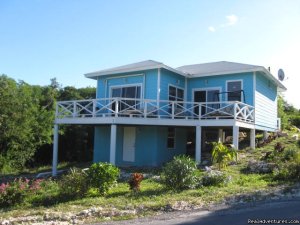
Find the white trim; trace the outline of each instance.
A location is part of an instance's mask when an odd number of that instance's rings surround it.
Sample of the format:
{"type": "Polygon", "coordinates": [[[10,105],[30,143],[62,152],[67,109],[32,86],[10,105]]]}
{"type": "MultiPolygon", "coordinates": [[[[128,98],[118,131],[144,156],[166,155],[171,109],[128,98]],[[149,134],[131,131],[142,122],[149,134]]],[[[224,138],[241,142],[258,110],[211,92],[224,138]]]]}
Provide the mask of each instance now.
{"type": "Polygon", "coordinates": [[[254,121],[256,121],[255,106],[256,108],[256,72],[253,72],[253,100],[254,114],[254,121]]]}
{"type": "MultiPolygon", "coordinates": [[[[197,91],[207,91],[205,92],[212,90],[219,90],[219,93],[222,92],[222,88],[221,86],[217,86],[215,87],[199,88],[193,88],[192,91],[192,102],[196,102],[194,100],[194,92],[197,91]]],[[[206,95],[206,101],[204,102],[207,102],[207,92],[206,95]]],[[[220,98],[219,101],[221,101],[220,98]]]]}
{"type": "Polygon", "coordinates": [[[187,101],[188,94],[187,89],[187,77],[185,77],[185,90],[186,94],[184,96],[184,98],[185,96],[184,101],[187,101]]]}
{"type": "MultiPolygon", "coordinates": [[[[263,130],[258,128],[252,123],[243,122],[232,119],[207,120],[200,120],[178,119],[168,119],[146,118],[148,119],[142,118],[138,118],[116,117],[118,118],[112,117],[92,117],[90,118],[71,118],[55,119],[55,124],[76,124],[80,125],[85,124],[116,124],[139,125],[146,125],[169,126],[199,126],[197,125],[213,127],[217,126],[237,126],[245,128],[263,130]]],[[[274,131],[274,129],[271,130],[274,131]]]]}
{"type": "Polygon", "coordinates": [[[112,89],[115,88],[119,88],[134,87],[139,86],[141,89],[141,94],[140,99],[144,99],[144,95],[143,90],[144,92],[143,88],[143,84],[141,83],[134,83],[132,84],[116,85],[111,85],[109,88],[109,94],[110,98],[114,98],[112,96],[112,89]]]}
{"type": "Polygon", "coordinates": [[[159,108],[160,94],[161,88],[160,90],[161,83],[160,85],[161,81],[161,72],[160,68],[158,68],[157,83],[157,105],[159,108]]]}
{"type": "MultiPolygon", "coordinates": [[[[245,92],[243,88],[244,87],[243,84],[243,79],[235,79],[231,80],[226,80],[225,92],[228,92],[228,83],[233,82],[241,82],[241,91],[242,89],[244,93],[241,92],[241,102],[244,102],[245,101],[244,96],[245,92]]],[[[226,93],[226,97],[225,101],[228,101],[228,93],[226,93]]]]}

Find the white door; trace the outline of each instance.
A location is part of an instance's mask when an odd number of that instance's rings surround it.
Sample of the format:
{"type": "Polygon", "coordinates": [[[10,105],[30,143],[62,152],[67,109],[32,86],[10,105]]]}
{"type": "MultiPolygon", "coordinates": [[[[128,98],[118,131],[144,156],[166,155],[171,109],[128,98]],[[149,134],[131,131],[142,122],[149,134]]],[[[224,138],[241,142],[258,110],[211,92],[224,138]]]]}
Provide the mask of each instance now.
{"type": "Polygon", "coordinates": [[[132,162],[134,162],[135,158],[135,150],[136,132],[136,128],[134,127],[124,127],[124,131],[123,146],[123,161],[132,162]]]}

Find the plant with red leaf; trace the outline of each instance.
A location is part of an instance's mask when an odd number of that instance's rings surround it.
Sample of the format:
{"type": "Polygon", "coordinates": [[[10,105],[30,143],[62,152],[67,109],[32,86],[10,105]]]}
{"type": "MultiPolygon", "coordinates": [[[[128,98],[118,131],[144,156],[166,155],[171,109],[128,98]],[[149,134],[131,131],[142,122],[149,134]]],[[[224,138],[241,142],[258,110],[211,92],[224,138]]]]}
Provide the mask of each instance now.
{"type": "Polygon", "coordinates": [[[130,180],[128,182],[130,190],[134,191],[135,192],[141,191],[140,190],[140,185],[144,177],[142,173],[135,173],[131,174],[130,180]]]}

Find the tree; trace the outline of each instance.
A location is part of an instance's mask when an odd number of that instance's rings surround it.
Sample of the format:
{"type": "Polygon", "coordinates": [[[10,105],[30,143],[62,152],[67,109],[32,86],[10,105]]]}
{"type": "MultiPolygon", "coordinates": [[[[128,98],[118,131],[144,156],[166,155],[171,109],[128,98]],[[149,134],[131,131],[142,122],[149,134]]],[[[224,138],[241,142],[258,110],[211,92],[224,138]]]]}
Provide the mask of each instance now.
{"type": "Polygon", "coordinates": [[[0,76],[0,151],[1,155],[7,159],[5,162],[11,167],[19,169],[23,168],[28,161],[31,160],[36,150],[44,144],[51,143],[52,125],[54,117],[54,111],[47,108],[48,106],[43,101],[45,97],[42,89],[37,86],[31,86],[24,82],[23,81],[17,82],[10,78],[4,75],[0,76]]]}

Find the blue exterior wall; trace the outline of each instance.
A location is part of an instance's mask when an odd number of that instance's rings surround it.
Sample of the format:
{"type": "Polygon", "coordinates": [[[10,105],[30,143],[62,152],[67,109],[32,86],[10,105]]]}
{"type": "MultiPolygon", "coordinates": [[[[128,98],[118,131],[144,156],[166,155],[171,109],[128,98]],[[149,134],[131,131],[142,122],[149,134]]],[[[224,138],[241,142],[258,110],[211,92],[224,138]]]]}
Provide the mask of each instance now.
{"type": "MultiPolygon", "coordinates": [[[[245,99],[244,101],[246,104],[253,105],[254,94],[253,91],[253,73],[248,73],[234,74],[222,75],[205,77],[191,78],[188,79],[187,90],[188,88],[187,96],[187,100],[189,101],[193,101],[193,89],[198,89],[198,88],[202,89],[215,87],[217,88],[221,88],[221,92],[223,92],[227,91],[226,82],[226,81],[235,80],[242,80],[243,85],[242,89],[244,90],[245,95],[245,99]]],[[[224,94],[220,96],[220,101],[227,101],[227,96],[228,95],[224,94]]]]}
{"type": "MultiPolygon", "coordinates": [[[[186,128],[175,128],[175,149],[167,149],[167,134],[168,129],[167,127],[145,126],[136,126],[136,137],[135,162],[127,162],[123,161],[123,136],[124,126],[117,126],[117,140],[116,161],[116,165],[121,166],[159,166],[166,162],[170,161],[175,155],[182,154],[186,153],[186,147],[187,133],[186,128]]],[[[94,158],[94,162],[109,162],[110,148],[110,126],[97,126],[95,129],[94,158]]]]}
{"type": "Polygon", "coordinates": [[[127,73],[118,74],[98,77],[97,82],[97,92],[96,94],[97,98],[110,98],[110,88],[113,86],[140,84],[142,85],[142,98],[149,99],[156,99],[157,93],[157,86],[158,72],[157,68],[152,70],[142,71],[127,73]]]}
{"type": "MultiPolygon", "coordinates": [[[[163,100],[169,100],[169,85],[170,85],[181,88],[181,89],[185,89],[185,77],[181,75],[175,73],[165,69],[161,69],[160,90],[160,99],[163,100]]],[[[186,90],[184,90],[184,94],[186,95],[186,90]]]]}
{"type": "Polygon", "coordinates": [[[257,72],[256,74],[255,97],[255,121],[256,129],[258,129],[270,131],[275,131],[277,127],[277,88],[275,84],[268,79],[261,73],[257,72]]]}

